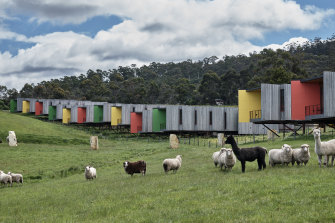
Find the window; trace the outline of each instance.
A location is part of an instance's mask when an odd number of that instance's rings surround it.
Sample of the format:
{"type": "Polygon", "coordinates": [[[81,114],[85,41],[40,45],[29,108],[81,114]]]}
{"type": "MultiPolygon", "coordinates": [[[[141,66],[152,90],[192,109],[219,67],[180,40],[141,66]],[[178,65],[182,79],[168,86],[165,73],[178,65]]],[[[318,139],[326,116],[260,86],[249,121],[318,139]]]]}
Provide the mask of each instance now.
{"type": "Polygon", "coordinates": [[[179,109],[179,124],[182,125],[182,109],[179,109]]]}
{"type": "Polygon", "coordinates": [[[224,112],[224,129],[227,129],[227,114],[228,113],[224,112]]]}
{"type": "Polygon", "coordinates": [[[195,110],[194,115],[194,125],[197,125],[197,110],[195,110]]]}
{"type": "Polygon", "coordinates": [[[280,89],[280,111],[283,112],[285,111],[285,102],[284,93],[284,89],[280,89]]]}
{"type": "Polygon", "coordinates": [[[212,125],[212,111],[210,111],[209,116],[209,124],[212,125]]]}

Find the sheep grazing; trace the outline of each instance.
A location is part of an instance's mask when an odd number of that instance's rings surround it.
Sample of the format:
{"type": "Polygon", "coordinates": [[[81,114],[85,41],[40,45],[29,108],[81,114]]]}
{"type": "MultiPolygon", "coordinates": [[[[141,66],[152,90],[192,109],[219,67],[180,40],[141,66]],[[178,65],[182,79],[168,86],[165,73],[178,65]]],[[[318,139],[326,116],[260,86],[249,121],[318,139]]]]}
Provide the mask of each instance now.
{"type": "Polygon", "coordinates": [[[296,161],[298,166],[300,163],[304,163],[306,165],[308,162],[310,158],[309,146],[308,144],[305,144],[301,145],[301,148],[293,149],[292,164],[293,166],[296,161]]]}
{"type": "Polygon", "coordinates": [[[180,167],[181,167],[182,161],[182,157],[181,155],[177,155],[176,158],[165,159],[163,162],[163,166],[165,173],[166,173],[172,169],[175,174],[180,167]]]}
{"type": "Polygon", "coordinates": [[[274,166],[277,164],[287,165],[292,162],[292,149],[290,145],[286,144],[284,144],[281,149],[273,149],[269,151],[269,164],[270,166],[274,166]]]}
{"type": "Polygon", "coordinates": [[[12,185],[12,177],[10,175],[6,174],[2,171],[0,169],[0,180],[1,184],[7,185],[8,187],[8,183],[11,187],[12,185]]]}
{"type": "Polygon", "coordinates": [[[261,170],[266,168],[265,158],[267,151],[266,149],[262,147],[242,148],[238,148],[237,144],[233,136],[229,136],[225,142],[227,144],[231,144],[232,146],[233,151],[237,159],[241,162],[242,170],[243,174],[245,171],[245,165],[246,161],[252,162],[253,161],[257,159],[258,165],[258,170],[261,170]]]}
{"type": "Polygon", "coordinates": [[[325,156],[326,162],[326,166],[328,166],[329,157],[332,156],[332,159],[331,166],[333,166],[334,159],[335,153],[335,139],[324,142],[321,142],[321,132],[319,128],[317,128],[313,130],[313,133],[315,141],[315,153],[316,153],[318,157],[319,167],[321,167],[322,157],[323,156],[325,156]]]}
{"type": "Polygon", "coordinates": [[[228,170],[231,170],[233,166],[234,166],[236,162],[236,158],[232,150],[233,149],[225,149],[221,154],[219,157],[218,161],[221,169],[221,171],[223,166],[225,167],[225,171],[228,167],[228,170]]]}
{"type": "Polygon", "coordinates": [[[146,171],[146,162],[142,160],[139,161],[135,162],[133,162],[125,161],[123,164],[124,169],[126,170],[124,171],[132,176],[133,176],[134,173],[142,173],[143,177],[145,175],[146,171]]]}
{"type": "Polygon", "coordinates": [[[221,148],[220,150],[213,153],[212,157],[215,167],[217,167],[218,163],[219,156],[224,152],[225,148],[221,148]]]}
{"type": "Polygon", "coordinates": [[[23,178],[22,174],[17,174],[9,172],[8,171],[8,176],[9,174],[12,178],[13,183],[14,182],[23,184],[23,178]]]}
{"type": "Polygon", "coordinates": [[[88,180],[92,180],[97,177],[96,174],[96,169],[94,167],[90,166],[86,166],[85,171],[85,178],[88,180]]]}

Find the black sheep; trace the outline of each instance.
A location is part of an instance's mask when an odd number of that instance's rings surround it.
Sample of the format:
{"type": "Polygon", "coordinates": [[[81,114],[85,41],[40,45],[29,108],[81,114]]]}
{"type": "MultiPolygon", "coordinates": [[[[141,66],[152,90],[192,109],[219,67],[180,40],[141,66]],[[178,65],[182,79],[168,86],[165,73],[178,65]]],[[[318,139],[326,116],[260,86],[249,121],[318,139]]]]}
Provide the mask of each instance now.
{"type": "Polygon", "coordinates": [[[143,177],[145,175],[146,171],[146,162],[142,160],[141,161],[133,162],[125,161],[123,164],[124,170],[125,168],[126,173],[130,174],[131,176],[135,173],[142,173],[143,177]]]}
{"type": "Polygon", "coordinates": [[[229,136],[225,142],[227,144],[231,144],[234,153],[237,158],[241,163],[242,167],[242,171],[244,174],[245,170],[245,162],[247,161],[251,162],[257,159],[258,165],[258,170],[261,170],[266,168],[265,158],[267,151],[266,149],[262,147],[242,148],[238,148],[237,144],[233,136],[229,136]]]}

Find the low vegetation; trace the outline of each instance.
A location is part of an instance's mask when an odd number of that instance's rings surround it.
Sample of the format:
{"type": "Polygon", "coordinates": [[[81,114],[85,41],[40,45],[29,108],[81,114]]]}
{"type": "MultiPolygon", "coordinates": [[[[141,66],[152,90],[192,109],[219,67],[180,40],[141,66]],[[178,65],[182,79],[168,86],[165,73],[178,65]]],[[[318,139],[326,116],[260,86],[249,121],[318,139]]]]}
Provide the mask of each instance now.
{"type": "MultiPolygon", "coordinates": [[[[74,145],[68,142],[62,144],[21,142],[18,147],[10,147],[5,143],[0,144],[0,170],[22,173],[25,177],[23,186],[14,184],[13,188],[0,186],[1,197],[0,202],[1,211],[0,222],[199,222],[335,222],[335,214],[333,210],[335,203],[333,186],[335,182],[333,167],[319,168],[314,149],[313,139],[299,138],[287,142],[295,149],[305,142],[311,145],[311,159],[307,166],[282,166],[268,167],[263,171],[257,171],[257,162],[248,163],[246,172],[242,175],[239,161],[230,172],[224,172],[215,167],[211,159],[212,153],[219,149],[214,147],[181,144],[178,150],[170,150],[167,140],[148,141],[144,138],[134,138],[127,140],[100,140],[98,151],[89,150],[88,135],[65,126],[41,123],[41,132],[22,128],[12,129],[6,120],[15,121],[19,116],[0,112],[0,121],[1,131],[16,130],[18,138],[23,134],[36,134],[36,139],[40,136],[48,136],[47,128],[53,137],[87,139],[87,144],[74,145]],[[126,160],[132,161],[145,160],[147,164],[146,177],[136,173],[133,177],[125,173],[122,164],[126,160]],[[178,153],[183,155],[183,164],[176,174],[171,173],[165,174],[161,162],[166,158],[175,157],[178,153]],[[85,180],[84,167],[89,164],[97,168],[97,179],[90,181],[85,180]]],[[[268,149],[279,148],[288,141],[277,140],[257,144],[268,149]]],[[[32,119],[24,116],[20,122],[32,119]]]]}

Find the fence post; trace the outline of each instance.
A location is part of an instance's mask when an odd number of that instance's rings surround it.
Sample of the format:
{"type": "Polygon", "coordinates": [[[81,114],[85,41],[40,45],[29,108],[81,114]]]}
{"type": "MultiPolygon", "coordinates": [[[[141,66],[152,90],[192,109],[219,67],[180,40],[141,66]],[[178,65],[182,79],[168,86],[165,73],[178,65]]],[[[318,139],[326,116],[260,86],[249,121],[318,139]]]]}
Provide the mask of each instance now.
{"type": "Polygon", "coordinates": [[[198,147],[199,145],[199,136],[198,138],[198,147]]]}
{"type": "Polygon", "coordinates": [[[253,142],[255,145],[255,134],[253,134],[253,142]]]}
{"type": "Polygon", "coordinates": [[[190,144],[190,135],[189,137],[189,146],[190,144]]]}
{"type": "Polygon", "coordinates": [[[210,147],[210,141],[208,141],[209,145],[209,149],[210,147]]]}

